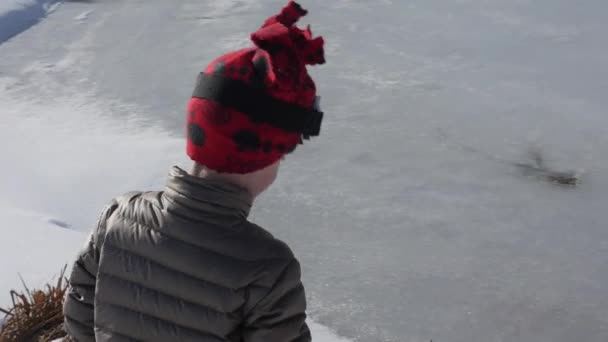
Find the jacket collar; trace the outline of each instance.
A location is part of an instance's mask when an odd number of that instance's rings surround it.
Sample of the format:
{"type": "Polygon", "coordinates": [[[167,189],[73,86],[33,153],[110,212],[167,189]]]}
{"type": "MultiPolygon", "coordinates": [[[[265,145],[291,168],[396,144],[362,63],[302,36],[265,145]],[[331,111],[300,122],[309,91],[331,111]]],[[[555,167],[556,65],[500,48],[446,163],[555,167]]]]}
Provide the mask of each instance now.
{"type": "Polygon", "coordinates": [[[169,210],[176,214],[192,220],[231,225],[247,219],[253,203],[253,196],[244,188],[224,181],[207,179],[193,176],[175,165],[170,171],[164,195],[169,201],[169,210]]]}

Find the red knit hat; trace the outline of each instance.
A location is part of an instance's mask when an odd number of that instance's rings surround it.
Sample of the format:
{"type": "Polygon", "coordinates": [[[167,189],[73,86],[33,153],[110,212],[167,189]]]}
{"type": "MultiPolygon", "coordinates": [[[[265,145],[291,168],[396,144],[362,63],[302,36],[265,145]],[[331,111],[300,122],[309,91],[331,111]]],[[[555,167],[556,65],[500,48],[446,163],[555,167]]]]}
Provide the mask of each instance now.
{"type": "Polygon", "coordinates": [[[294,150],[303,140],[319,134],[323,113],[318,109],[315,84],[306,70],[306,65],[324,64],[323,37],[313,38],[309,27],[305,30],[297,28],[294,23],[308,12],[293,0],[278,14],[268,19],[260,29],[251,35],[254,47],[226,54],[213,61],[199,76],[196,87],[188,106],[187,133],[187,153],[191,159],[215,171],[225,173],[248,173],[265,168],[294,150]]]}

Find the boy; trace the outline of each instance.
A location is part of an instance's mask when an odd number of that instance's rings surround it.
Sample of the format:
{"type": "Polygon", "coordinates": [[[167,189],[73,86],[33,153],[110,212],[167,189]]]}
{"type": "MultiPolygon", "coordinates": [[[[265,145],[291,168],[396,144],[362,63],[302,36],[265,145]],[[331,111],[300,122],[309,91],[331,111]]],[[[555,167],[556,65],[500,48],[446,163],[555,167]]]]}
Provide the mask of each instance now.
{"type": "Polygon", "coordinates": [[[324,63],[323,39],[295,26],[296,21],[308,12],[292,1],[277,15],[272,17],[251,37],[254,47],[230,53],[215,60],[199,76],[195,90],[188,106],[187,131],[187,153],[195,163],[190,173],[176,167],[171,170],[165,191],[156,192],[132,192],[116,198],[102,213],[97,226],[73,267],[70,277],[70,288],[64,305],[65,325],[69,335],[77,341],[215,341],[269,342],[303,342],[312,340],[305,320],[306,299],[300,276],[300,266],[288,246],[246,219],[255,197],[273,183],[284,155],[293,151],[303,140],[319,134],[322,114],[316,106],[316,88],[305,66],[324,63]]]}

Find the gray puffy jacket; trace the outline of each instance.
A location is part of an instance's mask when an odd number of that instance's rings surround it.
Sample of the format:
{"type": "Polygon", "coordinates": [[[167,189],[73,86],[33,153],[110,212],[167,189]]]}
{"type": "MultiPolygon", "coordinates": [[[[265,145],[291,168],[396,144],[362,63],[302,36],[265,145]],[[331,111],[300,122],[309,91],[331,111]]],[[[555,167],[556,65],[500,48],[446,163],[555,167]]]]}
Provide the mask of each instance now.
{"type": "Polygon", "coordinates": [[[65,322],[68,333],[78,341],[174,341],[303,342],[312,340],[305,320],[306,299],[300,276],[300,266],[288,246],[263,229],[246,221],[253,199],[247,191],[226,183],[193,177],[176,167],[171,171],[166,189],[161,192],[131,193],[115,199],[102,214],[96,228],[74,265],[70,277],[70,286],[64,307],[65,322]]]}

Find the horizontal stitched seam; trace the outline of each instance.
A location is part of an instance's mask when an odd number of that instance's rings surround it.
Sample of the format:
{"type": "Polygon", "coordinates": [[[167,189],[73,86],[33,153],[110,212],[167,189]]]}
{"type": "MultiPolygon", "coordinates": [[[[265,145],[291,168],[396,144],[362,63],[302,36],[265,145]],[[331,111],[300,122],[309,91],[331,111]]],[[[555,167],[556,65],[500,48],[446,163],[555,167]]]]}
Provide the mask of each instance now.
{"type": "Polygon", "coordinates": [[[128,253],[135,256],[142,258],[160,266],[173,271],[187,276],[198,280],[202,282],[210,284],[218,287],[225,288],[231,290],[235,290],[237,289],[232,289],[221,284],[205,279],[200,278],[192,274],[187,273],[173,268],[170,265],[162,263],[156,260],[151,259],[148,257],[140,254],[112,244],[106,244],[111,248],[117,249],[128,253]]]}
{"type": "Polygon", "coordinates": [[[181,329],[188,330],[215,338],[223,340],[223,337],[218,336],[210,332],[204,331],[190,327],[184,326],[173,321],[169,321],[162,318],[147,313],[143,313],[132,309],[123,305],[113,303],[105,302],[105,304],[111,306],[124,310],[132,312],[138,315],[143,315],[141,316],[147,317],[173,325],[181,329]]]}
{"type": "MultiPolygon", "coordinates": [[[[247,260],[224,254],[219,253],[221,252],[214,251],[203,246],[192,243],[193,242],[186,241],[168,234],[166,232],[155,229],[148,226],[139,222],[132,218],[125,216],[121,214],[117,214],[118,218],[122,219],[145,229],[159,233],[159,234],[185,244],[191,246],[207,251],[211,253],[219,256],[229,258],[240,262],[251,263],[258,262],[261,260],[247,260]]],[[[262,259],[265,261],[283,260],[284,258],[275,257],[275,258],[262,259]]]]}
{"type": "Polygon", "coordinates": [[[88,270],[84,264],[84,263],[81,257],[79,257],[76,262],[76,264],[82,272],[91,278],[95,279],[95,275],[88,270]]]}
{"type": "MultiPolygon", "coordinates": [[[[82,328],[89,329],[93,330],[93,326],[91,326],[85,323],[80,320],[69,315],[65,314],[64,316],[66,319],[67,320],[76,325],[78,325],[82,328]]],[[[89,335],[91,334],[84,333],[84,334],[89,335]]]]}
{"type": "Polygon", "coordinates": [[[106,272],[100,272],[103,274],[112,278],[113,278],[136,285],[140,286],[143,288],[157,292],[161,294],[184,302],[193,305],[203,307],[218,314],[229,316],[230,314],[211,307],[205,304],[197,303],[193,302],[189,300],[160,290],[156,288],[152,288],[148,286],[122,277],[117,275],[106,272]]]}

